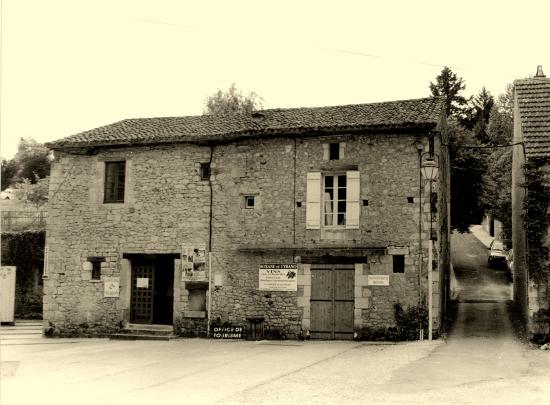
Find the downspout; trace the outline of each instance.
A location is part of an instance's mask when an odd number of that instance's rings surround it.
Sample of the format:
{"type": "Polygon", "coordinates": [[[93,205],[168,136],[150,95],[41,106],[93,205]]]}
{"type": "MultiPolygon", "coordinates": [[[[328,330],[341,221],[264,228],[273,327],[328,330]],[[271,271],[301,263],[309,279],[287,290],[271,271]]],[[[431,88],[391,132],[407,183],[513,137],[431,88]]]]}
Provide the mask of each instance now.
{"type": "MultiPolygon", "coordinates": [[[[422,252],[422,177],[421,168],[422,152],[424,148],[421,140],[420,139],[416,141],[416,147],[418,152],[419,174],[419,223],[418,227],[419,237],[419,249],[418,253],[419,261],[418,286],[419,295],[418,299],[419,305],[419,310],[422,306],[422,263],[423,259],[422,252]]],[[[423,329],[420,319],[419,322],[419,340],[423,340],[423,329]]]]}
{"type": "Polygon", "coordinates": [[[208,245],[208,297],[207,320],[207,337],[210,337],[211,312],[212,310],[212,233],[213,211],[213,190],[211,178],[212,170],[212,161],[213,157],[214,145],[210,145],[210,156],[208,164],[208,171],[209,169],[208,178],[209,190],[210,194],[209,201],[209,222],[208,245]]]}

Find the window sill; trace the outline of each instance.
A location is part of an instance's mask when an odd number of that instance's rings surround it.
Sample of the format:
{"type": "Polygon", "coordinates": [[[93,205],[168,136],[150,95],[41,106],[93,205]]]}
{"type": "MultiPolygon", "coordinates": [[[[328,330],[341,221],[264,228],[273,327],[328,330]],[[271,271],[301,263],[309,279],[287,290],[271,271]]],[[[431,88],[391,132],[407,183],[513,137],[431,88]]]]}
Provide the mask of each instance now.
{"type": "Polygon", "coordinates": [[[98,279],[90,279],[89,282],[94,283],[100,283],[104,280],[98,279]]]}

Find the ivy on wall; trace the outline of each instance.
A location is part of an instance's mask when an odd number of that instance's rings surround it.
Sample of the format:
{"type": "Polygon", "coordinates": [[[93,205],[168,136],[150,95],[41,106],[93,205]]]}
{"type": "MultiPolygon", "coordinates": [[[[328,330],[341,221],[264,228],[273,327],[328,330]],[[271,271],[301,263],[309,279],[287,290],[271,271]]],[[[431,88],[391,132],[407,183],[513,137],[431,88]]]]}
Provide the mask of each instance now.
{"type": "Polygon", "coordinates": [[[550,214],[547,212],[550,205],[550,173],[546,174],[543,169],[544,162],[535,160],[525,163],[524,168],[526,194],[524,201],[522,219],[526,233],[529,277],[537,283],[543,280],[550,270],[549,253],[549,247],[545,245],[545,241],[550,223],[550,214]]]}
{"type": "Polygon", "coordinates": [[[32,281],[33,271],[37,268],[41,269],[43,264],[44,257],[45,235],[45,231],[28,230],[30,231],[8,232],[3,232],[1,236],[1,264],[8,266],[17,266],[17,276],[18,280],[23,280],[32,281]]]}

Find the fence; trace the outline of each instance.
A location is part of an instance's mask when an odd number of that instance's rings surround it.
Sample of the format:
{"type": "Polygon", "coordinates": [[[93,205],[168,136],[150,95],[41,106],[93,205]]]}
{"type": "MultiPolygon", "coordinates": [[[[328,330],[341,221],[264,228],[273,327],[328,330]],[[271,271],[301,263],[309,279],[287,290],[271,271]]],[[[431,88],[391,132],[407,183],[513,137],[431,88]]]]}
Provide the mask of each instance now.
{"type": "Polygon", "coordinates": [[[46,224],[47,212],[45,211],[15,211],[10,210],[1,212],[1,231],[17,231],[31,229],[39,229],[37,230],[45,229],[46,224]]]}

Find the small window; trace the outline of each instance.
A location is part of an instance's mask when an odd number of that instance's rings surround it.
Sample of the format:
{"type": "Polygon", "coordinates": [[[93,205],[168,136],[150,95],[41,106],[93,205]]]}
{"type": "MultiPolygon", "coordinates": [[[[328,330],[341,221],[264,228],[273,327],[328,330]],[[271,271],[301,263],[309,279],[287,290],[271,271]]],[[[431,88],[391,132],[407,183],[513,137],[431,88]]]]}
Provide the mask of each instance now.
{"type": "Polygon", "coordinates": [[[105,174],[104,203],[120,203],[124,202],[125,182],[125,161],[120,161],[116,162],[105,162],[105,174]]]}
{"type": "Polygon", "coordinates": [[[105,257],[88,257],[88,261],[92,263],[92,270],[91,279],[94,280],[100,280],[101,278],[101,263],[105,261],[105,257]]]}
{"type": "Polygon", "coordinates": [[[204,181],[209,180],[211,172],[210,167],[210,163],[201,163],[200,166],[200,179],[204,181]]]}
{"type": "Polygon", "coordinates": [[[244,199],[244,208],[249,209],[254,209],[255,205],[255,196],[245,196],[244,199]]]}
{"type": "Polygon", "coordinates": [[[330,143],[329,146],[329,160],[339,160],[340,158],[340,144],[338,143],[330,143]]]}
{"type": "Polygon", "coordinates": [[[403,255],[393,255],[393,273],[404,273],[405,267],[405,256],[403,255]]]}

